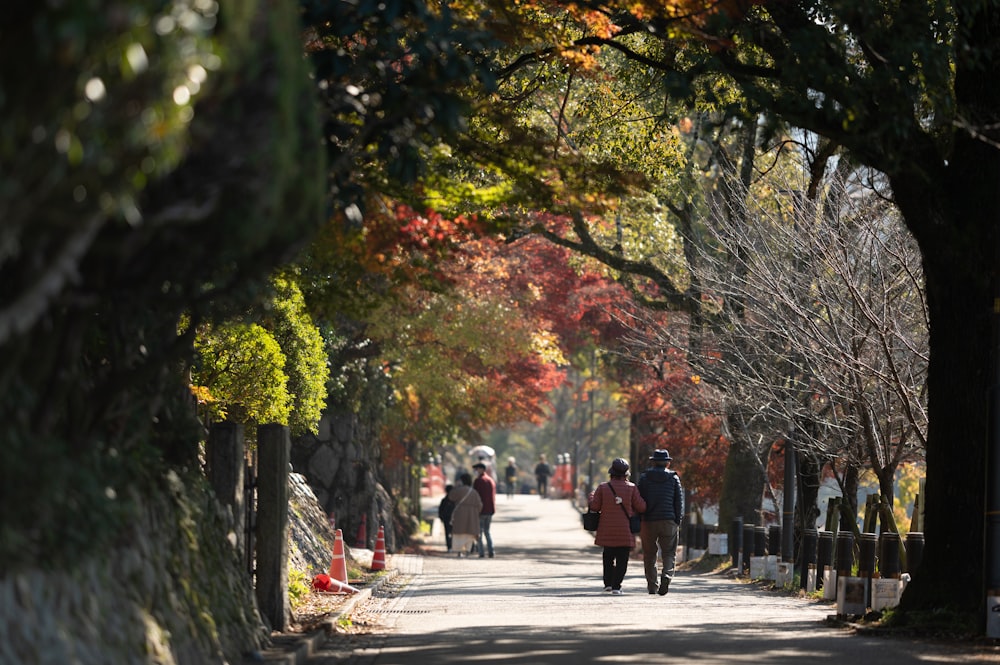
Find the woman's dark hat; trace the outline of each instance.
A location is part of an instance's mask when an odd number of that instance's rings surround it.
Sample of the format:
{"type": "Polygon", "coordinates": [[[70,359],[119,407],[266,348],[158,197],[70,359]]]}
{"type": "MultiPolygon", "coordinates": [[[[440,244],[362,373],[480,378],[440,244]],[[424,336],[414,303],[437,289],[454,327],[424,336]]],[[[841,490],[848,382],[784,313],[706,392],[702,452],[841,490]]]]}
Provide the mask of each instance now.
{"type": "Polygon", "coordinates": [[[629,470],[629,463],[623,458],[616,458],[612,463],[608,471],[611,474],[626,474],[629,470]]]}
{"type": "Polygon", "coordinates": [[[654,461],[664,462],[668,462],[672,459],[667,450],[663,449],[658,449],[653,452],[653,455],[649,457],[649,460],[654,461]]]}

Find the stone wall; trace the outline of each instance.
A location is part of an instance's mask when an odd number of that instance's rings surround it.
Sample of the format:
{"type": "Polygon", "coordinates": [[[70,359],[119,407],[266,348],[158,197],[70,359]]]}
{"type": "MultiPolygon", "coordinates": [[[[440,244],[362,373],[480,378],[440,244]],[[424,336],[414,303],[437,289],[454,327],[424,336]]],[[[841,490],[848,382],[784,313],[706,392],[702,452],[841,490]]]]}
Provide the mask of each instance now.
{"type": "Polygon", "coordinates": [[[385,543],[387,552],[396,551],[396,534],[393,525],[394,507],[392,497],[381,481],[381,452],[377,441],[353,414],[326,415],[322,418],[316,435],[307,435],[294,440],[291,451],[291,460],[294,471],[303,475],[312,489],[321,508],[327,516],[333,514],[337,528],[342,530],[345,544],[362,549],[374,549],[377,530],[380,524],[385,527],[385,543]],[[363,519],[366,530],[364,542],[359,542],[357,536],[363,519]]]}
{"type": "Polygon", "coordinates": [[[172,665],[180,663],[217,664],[240,662],[242,655],[265,644],[268,637],[256,610],[252,586],[236,552],[233,518],[219,503],[200,477],[183,479],[171,471],[150,498],[133,498],[138,511],[130,528],[121,534],[121,547],[80,562],[67,570],[22,572],[0,578],[0,663],[103,665],[108,663],[172,665]]]}
{"type": "Polygon", "coordinates": [[[301,572],[310,581],[315,575],[328,572],[332,558],[334,533],[312,490],[303,475],[293,472],[290,476],[289,536],[290,540],[289,557],[289,567],[301,572]]]}
{"type": "MultiPolygon", "coordinates": [[[[121,547],[60,571],[29,571],[0,576],[0,663],[103,665],[107,663],[173,665],[182,663],[217,664],[240,662],[244,654],[261,649],[270,639],[257,611],[253,587],[236,548],[236,523],[201,477],[183,479],[171,472],[154,498],[136,499],[137,514],[129,530],[121,534],[121,547]]],[[[390,523],[392,501],[371,470],[377,460],[360,446],[316,438],[308,448],[299,450],[313,470],[328,481],[322,492],[327,504],[346,515],[350,510],[369,515],[367,524],[390,523]]],[[[325,508],[303,475],[290,475],[290,538],[289,567],[301,571],[307,579],[330,568],[334,537],[325,508]]],[[[350,547],[345,547],[345,557],[357,565],[367,565],[366,556],[356,561],[350,547]]],[[[393,529],[386,529],[386,551],[393,551],[393,529]]],[[[369,529],[367,549],[373,549],[376,529],[369,529]]]]}

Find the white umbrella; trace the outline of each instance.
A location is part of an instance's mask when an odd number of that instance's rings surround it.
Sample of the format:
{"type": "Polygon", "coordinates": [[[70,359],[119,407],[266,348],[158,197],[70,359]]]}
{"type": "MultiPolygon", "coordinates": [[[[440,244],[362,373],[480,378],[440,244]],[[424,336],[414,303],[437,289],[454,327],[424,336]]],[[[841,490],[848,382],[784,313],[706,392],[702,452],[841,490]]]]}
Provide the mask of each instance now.
{"type": "Polygon", "coordinates": [[[478,445],[469,450],[469,456],[478,457],[495,458],[495,451],[492,447],[484,445],[478,445]]]}

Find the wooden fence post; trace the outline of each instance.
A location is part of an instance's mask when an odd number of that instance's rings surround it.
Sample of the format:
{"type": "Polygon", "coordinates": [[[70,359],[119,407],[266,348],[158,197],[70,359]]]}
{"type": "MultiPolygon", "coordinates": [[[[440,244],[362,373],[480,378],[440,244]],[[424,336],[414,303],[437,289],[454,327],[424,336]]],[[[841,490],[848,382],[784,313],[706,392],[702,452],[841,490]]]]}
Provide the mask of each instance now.
{"type": "Polygon", "coordinates": [[[289,531],[288,512],[289,494],[290,434],[287,427],[275,424],[269,424],[258,427],[257,538],[256,594],[261,615],[269,623],[272,630],[284,631],[289,626],[291,613],[288,592],[288,547],[289,531]]]}
{"type": "MultiPolygon", "coordinates": [[[[249,559],[245,526],[246,521],[245,460],[245,451],[244,430],[242,424],[226,422],[212,425],[206,447],[207,477],[221,503],[231,509],[234,519],[234,528],[237,549],[241,560],[246,564],[249,559]]],[[[245,565],[245,569],[249,571],[250,567],[245,565]]]]}

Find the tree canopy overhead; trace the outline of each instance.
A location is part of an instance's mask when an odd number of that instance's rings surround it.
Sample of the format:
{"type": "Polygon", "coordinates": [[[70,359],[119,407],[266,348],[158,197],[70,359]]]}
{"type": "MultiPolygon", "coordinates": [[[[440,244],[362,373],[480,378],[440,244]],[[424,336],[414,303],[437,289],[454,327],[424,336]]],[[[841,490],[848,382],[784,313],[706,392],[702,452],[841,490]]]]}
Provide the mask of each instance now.
{"type": "MultiPolygon", "coordinates": [[[[0,24],[0,112],[0,207],[5,219],[0,241],[1,417],[4,423],[3,503],[36,501],[51,532],[39,535],[30,522],[4,524],[0,559],[29,562],[48,552],[52,538],[86,544],[88,533],[65,528],[67,507],[114,513],[105,491],[152,457],[179,465],[195,464],[196,448],[181,369],[190,358],[191,336],[177,333],[181,319],[223,321],[245,310],[274,268],[293,258],[323,219],[327,245],[318,243],[300,267],[305,299],[328,327],[345,314],[408,322],[413,336],[426,335],[434,314],[457,342],[496,323],[507,294],[487,289],[463,321],[452,306],[488,283],[487,275],[459,278],[457,256],[473,227],[498,231],[514,246],[532,232],[608,264],[633,291],[697,316],[704,305],[683,266],[679,237],[693,230],[707,207],[687,196],[697,170],[683,170],[711,146],[706,169],[725,163],[752,171],[754,150],[789,125],[809,130],[825,140],[809,157],[819,174],[835,149],[885,174],[893,198],[922,252],[930,330],[925,570],[952,570],[952,576],[921,575],[906,589],[905,609],[953,607],[970,614],[982,609],[986,584],[983,550],[987,485],[978,470],[991,467],[990,391],[995,381],[985,357],[994,333],[1000,180],[999,2],[844,1],[455,3],[446,7],[416,2],[301,2],[304,33],[287,5],[234,1],[220,20],[215,3],[125,2],[123,11],[90,11],[103,3],[79,0],[57,5],[21,3],[0,24]],[[745,144],[686,143],[687,117],[708,109],[723,130],[741,128],[745,144]]],[[[607,323],[565,298],[506,338],[510,350],[552,351],[547,333],[607,323]]],[[[553,377],[523,363],[506,367],[487,343],[479,355],[441,344],[438,355],[406,356],[415,385],[432,385],[432,369],[441,358],[486,372],[517,368],[537,380],[532,396],[553,377]]],[[[574,287],[569,272],[550,276],[553,292],[577,295],[584,287],[607,299],[612,290],[585,270],[574,287]]],[[[402,359],[408,338],[380,335],[402,359]]]]}

